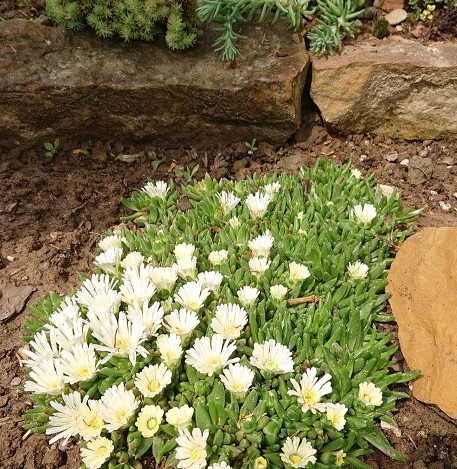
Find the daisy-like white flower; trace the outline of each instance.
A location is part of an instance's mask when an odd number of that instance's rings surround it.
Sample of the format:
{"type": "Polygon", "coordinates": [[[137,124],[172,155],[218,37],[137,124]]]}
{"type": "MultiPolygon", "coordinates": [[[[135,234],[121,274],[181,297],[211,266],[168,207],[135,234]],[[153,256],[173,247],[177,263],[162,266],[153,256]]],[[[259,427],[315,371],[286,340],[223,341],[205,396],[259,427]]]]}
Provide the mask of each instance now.
{"type": "Polygon", "coordinates": [[[230,467],[226,462],[222,461],[224,462],[218,463],[212,464],[212,465],[207,468],[209,469],[231,469],[231,465],[230,467]]]}
{"type": "Polygon", "coordinates": [[[50,333],[54,335],[58,346],[67,351],[72,351],[75,346],[85,344],[89,330],[88,324],[79,316],[78,316],[61,324],[58,329],[50,330],[50,333]]]}
{"type": "Polygon", "coordinates": [[[217,196],[219,200],[221,205],[221,209],[224,215],[228,213],[236,207],[240,201],[240,200],[233,192],[229,192],[223,191],[222,192],[217,194],[217,196]]]}
{"type": "Polygon", "coordinates": [[[192,331],[197,327],[200,321],[197,315],[194,311],[189,311],[184,308],[179,309],[181,310],[173,310],[169,315],[164,318],[164,325],[167,330],[174,333],[183,338],[189,336],[192,331]]]}
{"type": "Polygon", "coordinates": [[[121,302],[121,294],[113,290],[110,290],[106,292],[101,292],[95,297],[86,314],[86,321],[90,329],[91,329],[95,332],[100,333],[103,326],[109,321],[111,317],[117,315],[121,302]]]}
{"type": "Polygon", "coordinates": [[[209,254],[208,259],[209,261],[213,266],[222,264],[228,257],[228,251],[226,250],[220,250],[216,251],[213,251],[209,254]]]}
{"type": "Polygon", "coordinates": [[[206,467],[207,463],[206,459],[207,455],[206,447],[209,434],[209,430],[205,429],[203,432],[198,428],[194,428],[191,433],[186,429],[179,429],[179,436],[175,439],[178,446],[176,449],[176,457],[179,461],[178,468],[189,469],[201,469],[206,467]]]}
{"type": "Polygon", "coordinates": [[[141,265],[142,265],[144,261],[144,257],[140,252],[136,251],[132,251],[127,254],[120,264],[122,268],[127,269],[132,268],[139,269],[141,265]]]}
{"type": "Polygon", "coordinates": [[[102,405],[101,410],[101,414],[102,418],[105,422],[105,428],[110,432],[126,426],[131,416],[133,415],[139,404],[132,390],[125,390],[124,383],[121,384],[112,386],[105,391],[100,400],[102,405]]]}
{"type": "Polygon", "coordinates": [[[252,384],[255,375],[253,371],[246,366],[237,363],[235,364],[231,364],[223,370],[223,373],[220,377],[221,381],[224,385],[226,389],[230,391],[240,398],[244,397],[252,384]]]}
{"type": "Polygon", "coordinates": [[[193,347],[188,350],[186,354],[186,363],[192,366],[201,373],[211,376],[216,372],[229,364],[239,361],[239,358],[230,359],[230,355],[236,350],[236,344],[228,340],[224,340],[222,336],[218,334],[214,334],[211,338],[207,337],[197,338],[194,343],[193,347]]]}
{"type": "Polygon", "coordinates": [[[96,353],[93,344],[76,344],[71,351],[65,350],[62,351],[61,358],[62,369],[64,374],[64,382],[72,384],[88,380],[95,376],[98,368],[96,353]]]}
{"type": "Polygon", "coordinates": [[[211,328],[225,339],[235,339],[239,337],[243,328],[248,323],[247,313],[243,308],[235,304],[227,303],[229,304],[221,304],[217,306],[215,315],[211,322],[211,328]]]}
{"type": "Polygon", "coordinates": [[[172,291],[176,282],[178,278],[178,269],[176,264],[174,264],[170,267],[152,267],[150,274],[150,278],[156,286],[158,291],[162,290],[172,291]]]}
{"type": "Polygon", "coordinates": [[[318,411],[323,413],[326,409],[326,404],[319,401],[323,396],[332,392],[331,379],[331,375],[327,373],[319,379],[317,377],[317,371],[315,367],[306,369],[308,370],[303,374],[299,384],[295,379],[291,379],[291,383],[295,390],[289,390],[287,395],[294,395],[298,397],[298,403],[302,405],[302,411],[306,413],[309,409],[314,414],[318,411]]]}
{"type": "Polygon", "coordinates": [[[254,240],[249,241],[248,246],[252,253],[253,257],[262,257],[269,258],[270,251],[273,245],[274,239],[269,230],[268,229],[264,235],[260,235],[253,239],[254,240]]]}
{"type": "Polygon", "coordinates": [[[89,309],[91,309],[99,300],[99,298],[104,296],[114,290],[117,284],[117,281],[106,274],[93,274],[90,278],[85,280],[80,290],[76,294],[76,301],[80,304],[89,309]]]}
{"type": "Polygon", "coordinates": [[[252,274],[258,277],[259,277],[270,267],[271,263],[271,261],[263,257],[252,257],[249,261],[249,267],[252,274]]]}
{"type": "Polygon", "coordinates": [[[292,282],[296,282],[303,281],[309,277],[311,275],[309,270],[306,266],[296,262],[290,262],[289,265],[289,277],[292,282]]]}
{"type": "Polygon", "coordinates": [[[340,450],[335,453],[336,460],[335,462],[336,466],[340,467],[341,466],[344,464],[344,460],[347,455],[343,450],[340,450]]]}
{"type": "Polygon", "coordinates": [[[111,455],[114,450],[114,445],[111,440],[105,437],[99,437],[87,443],[86,448],[81,448],[81,457],[84,464],[88,469],[98,469],[109,459],[111,455]]]}
{"type": "Polygon", "coordinates": [[[51,327],[48,333],[44,331],[37,332],[29,343],[30,350],[23,348],[22,347],[21,352],[30,358],[27,360],[20,361],[26,365],[26,366],[31,367],[39,366],[42,361],[59,357],[61,351],[57,343],[56,338],[57,328],[51,327]]]}
{"type": "Polygon", "coordinates": [[[100,240],[98,244],[99,247],[102,251],[106,251],[110,249],[117,249],[122,247],[122,240],[120,236],[116,235],[109,235],[100,240]]]}
{"type": "Polygon", "coordinates": [[[282,447],[282,451],[280,455],[281,460],[286,464],[294,468],[305,468],[310,463],[314,464],[317,459],[315,455],[317,451],[304,437],[301,441],[299,437],[288,437],[282,447]]]}
{"type": "Polygon", "coordinates": [[[220,286],[222,282],[223,278],[222,274],[220,272],[210,271],[206,271],[204,272],[200,272],[197,277],[197,280],[200,284],[202,288],[206,288],[211,291],[217,294],[219,291],[220,286]]]}
{"type": "Polygon", "coordinates": [[[86,405],[81,407],[78,419],[78,432],[83,439],[87,441],[99,437],[104,427],[104,422],[101,414],[102,404],[100,400],[89,400],[86,405]]]}
{"type": "Polygon", "coordinates": [[[141,305],[146,301],[149,301],[156,292],[156,288],[153,282],[148,277],[144,276],[139,276],[129,279],[124,279],[124,283],[121,285],[120,290],[122,301],[130,305],[135,303],[141,305]]]}
{"type": "Polygon", "coordinates": [[[361,171],[359,169],[355,168],[351,170],[351,175],[356,179],[360,179],[362,175],[361,171]]]}
{"type": "Polygon", "coordinates": [[[372,204],[366,204],[362,205],[358,204],[353,207],[353,213],[357,220],[364,225],[368,225],[375,218],[377,214],[376,209],[372,204]]]}
{"type": "Polygon", "coordinates": [[[250,214],[254,218],[260,218],[264,216],[268,208],[268,206],[271,200],[271,196],[268,194],[263,194],[259,192],[254,193],[256,194],[249,194],[247,197],[245,202],[250,214]]]}
{"type": "Polygon", "coordinates": [[[356,280],[366,278],[368,271],[369,270],[367,265],[359,261],[357,261],[353,263],[349,263],[347,269],[349,274],[351,278],[356,280]]]}
{"type": "Polygon", "coordinates": [[[142,189],[143,193],[144,192],[152,198],[157,197],[161,199],[165,199],[169,188],[167,183],[163,181],[156,181],[154,182],[150,182],[146,183],[142,189]]]}
{"type": "Polygon", "coordinates": [[[177,260],[176,264],[177,268],[177,272],[180,277],[185,280],[190,279],[194,279],[197,273],[197,259],[194,255],[193,257],[188,257],[177,260]]]}
{"type": "Polygon", "coordinates": [[[326,404],[326,415],[327,419],[331,422],[333,426],[337,431],[341,431],[343,429],[346,422],[345,415],[349,409],[345,405],[341,404],[335,404],[329,403],[331,404],[326,404]]]}
{"type": "Polygon", "coordinates": [[[49,316],[49,323],[44,327],[49,328],[55,327],[59,328],[63,324],[72,322],[72,320],[76,318],[80,318],[80,311],[78,306],[74,297],[66,296],[63,300],[58,309],[49,316]]]}
{"type": "Polygon", "coordinates": [[[381,406],[383,402],[383,397],[382,390],[378,387],[376,387],[374,383],[370,382],[364,382],[359,384],[358,398],[362,400],[367,406],[381,406]]]}
{"type": "Polygon", "coordinates": [[[260,456],[256,458],[254,462],[254,469],[266,469],[268,466],[268,462],[264,457],[260,456]]]}
{"type": "Polygon", "coordinates": [[[241,224],[241,223],[238,218],[239,217],[231,217],[228,222],[230,227],[233,229],[234,229],[238,228],[241,224]]]}
{"type": "Polygon", "coordinates": [[[156,434],[162,421],[163,416],[164,412],[160,406],[154,405],[145,405],[139,413],[135,424],[141,433],[144,438],[149,438],[156,434]]]}
{"type": "Polygon", "coordinates": [[[264,192],[272,197],[275,194],[280,190],[281,186],[281,184],[277,182],[273,182],[273,183],[266,184],[263,189],[264,189],[264,192]]]}
{"type": "Polygon", "coordinates": [[[195,246],[191,244],[183,243],[182,243],[175,245],[174,252],[174,253],[177,260],[188,258],[192,258],[194,255],[195,250],[195,246]]]}
{"type": "Polygon", "coordinates": [[[174,296],[174,300],[178,303],[183,307],[191,311],[197,311],[202,308],[207,297],[209,296],[210,292],[207,288],[202,288],[198,282],[188,282],[179,288],[178,292],[174,296]]]}
{"type": "Polygon", "coordinates": [[[158,335],[156,342],[162,359],[167,366],[171,367],[178,362],[182,355],[183,351],[180,337],[173,333],[169,335],[158,335]]]}
{"type": "Polygon", "coordinates": [[[95,265],[102,269],[105,272],[109,274],[117,274],[120,263],[122,258],[123,252],[121,248],[115,248],[113,249],[109,249],[99,254],[94,260],[95,265]]]}
{"type": "Polygon", "coordinates": [[[60,395],[64,387],[64,378],[62,366],[59,359],[48,358],[43,360],[37,365],[32,367],[29,376],[32,380],[27,380],[24,387],[24,391],[40,394],[60,395]]]}
{"type": "Polygon", "coordinates": [[[270,293],[272,298],[276,300],[282,300],[286,295],[288,291],[287,287],[286,287],[282,285],[275,285],[270,287],[270,293]]]}
{"type": "Polygon", "coordinates": [[[237,290],[237,294],[240,302],[241,302],[243,306],[252,306],[256,301],[260,293],[258,289],[254,287],[246,286],[237,290]]]}
{"type": "Polygon", "coordinates": [[[156,334],[160,327],[161,327],[164,313],[164,309],[159,302],[154,302],[150,307],[148,301],[145,301],[142,306],[136,303],[128,307],[127,317],[132,323],[139,321],[143,326],[147,337],[150,337],[156,334]]]}
{"type": "Polygon", "coordinates": [[[252,355],[249,362],[258,369],[271,372],[277,374],[282,374],[292,372],[294,367],[294,364],[291,351],[285,346],[271,339],[261,344],[255,343],[252,355]]]}
{"type": "Polygon", "coordinates": [[[179,429],[183,429],[188,427],[191,423],[194,411],[194,409],[186,404],[186,405],[179,407],[175,407],[171,408],[166,412],[165,416],[167,423],[174,426],[179,429]]]}
{"type": "Polygon", "coordinates": [[[162,363],[155,365],[150,365],[142,369],[143,370],[135,375],[135,385],[144,397],[153,397],[160,393],[167,385],[171,383],[172,377],[172,372],[162,363]]]}
{"type": "Polygon", "coordinates": [[[85,396],[82,400],[80,392],[75,391],[70,394],[63,394],[62,397],[64,404],[56,401],[51,401],[50,406],[57,411],[49,417],[49,425],[46,431],[46,435],[54,435],[48,443],[52,444],[60,439],[64,439],[63,443],[66,444],[71,436],[75,436],[79,433],[78,420],[80,416],[81,407],[85,406],[89,396],[85,396]]]}

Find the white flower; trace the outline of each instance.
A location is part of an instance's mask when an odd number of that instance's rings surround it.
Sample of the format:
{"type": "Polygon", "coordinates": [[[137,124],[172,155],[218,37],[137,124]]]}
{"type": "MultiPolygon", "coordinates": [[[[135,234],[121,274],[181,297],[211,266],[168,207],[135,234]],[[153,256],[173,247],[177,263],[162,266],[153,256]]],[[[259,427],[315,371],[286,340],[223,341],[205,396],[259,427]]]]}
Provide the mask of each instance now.
{"type": "Polygon", "coordinates": [[[167,366],[171,367],[180,359],[183,352],[181,341],[180,337],[173,333],[169,335],[159,335],[156,342],[162,359],[167,366]]]}
{"type": "Polygon", "coordinates": [[[105,437],[100,437],[87,443],[87,448],[81,448],[81,454],[82,460],[85,465],[88,469],[98,469],[110,458],[111,454],[114,450],[114,445],[111,440],[105,437]]]}
{"type": "Polygon", "coordinates": [[[233,469],[227,463],[223,461],[224,462],[218,463],[213,464],[207,468],[210,469],[233,469]]]}
{"type": "Polygon", "coordinates": [[[154,302],[150,307],[148,301],[145,301],[142,306],[136,303],[128,307],[127,318],[133,323],[139,321],[143,326],[146,336],[149,337],[153,336],[158,330],[161,327],[164,313],[164,310],[159,302],[154,302]]]}
{"type": "Polygon", "coordinates": [[[221,272],[209,271],[198,273],[197,280],[200,284],[202,288],[206,288],[211,291],[217,294],[223,279],[221,272]]]}
{"type": "Polygon", "coordinates": [[[164,324],[165,328],[171,332],[173,332],[179,336],[185,337],[189,335],[198,325],[200,321],[196,313],[192,311],[189,311],[182,307],[179,311],[177,310],[172,311],[169,315],[164,318],[164,324]]]}
{"type": "Polygon", "coordinates": [[[164,200],[169,189],[167,183],[163,181],[156,181],[154,182],[148,182],[142,189],[143,193],[144,192],[151,197],[157,197],[164,200]]]}
{"type": "Polygon", "coordinates": [[[66,296],[62,301],[58,309],[49,316],[49,324],[46,324],[45,328],[51,328],[54,326],[58,328],[65,323],[71,323],[75,319],[80,318],[80,313],[79,308],[74,297],[66,296]]]}
{"type": "Polygon", "coordinates": [[[46,430],[46,435],[56,435],[49,440],[49,444],[52,444],[60,439],[64,439],[63,444],[67,443],[70,437],[75,436],[79,433],[78,420],[80,415],[81,407],[85,406],[89,396],[85,396],[81,401],[81,394],[75,390],[72,394],[63,394],[62,397],[64,405],[56,401],[51,401],[50,404],[52,408],[56,410],[49,418],[49,426],[46,430]]]}
{"type": "Polygon", "coordinates": [[[194,428],[191,433],[186,429],[179,429],[179,436],[175,439],[178,446],[176,449],[176,457],[179,461],[178,468],[189,469],[200,469],[206,467],[207,463],[206,459],[207,455],[206,446],[209,433],[207,429],[202,432],[200,428],[194,428]]]}
{"type": "Polygon", "coordinates": [[[238,228],[241,224],[241,223],[238,218],[239,217],[231,217],[228,222],[230,227],[233,229],[234,229],[238,228]]]}
{"type": "Polygon", "coordinates": [[[100,240],[98,244],[99,247],[102,251],[106,251],[110,249],[117,249],[122,247],[122,240],[120,236],[116,235],[109,235],[100,240]]]}
{"type": "Polygon", "coordinates": [[[292,438],[288,437],[282,447],[282,452],[280,455],[281,460],[287,465],[289,465],[294,468],[305,468],[310,463],[314,464],[317,460],[315,456],[317,452],[305,438],[301,440],[298,436],[292,438]]]}
{"type": "Polygon", "coordinates": [[[194,409],[186,404],[180,407],[174,407],[169,409],[165,415],[166,420],[169,424],[174,426],[179,429],[183,429],[188,427],[191,423],[192,418],[194,411],[194,409]]]}
{"type": "Polygon", "coordinates": [[[76,301],[82,305],[89,309],[99,302],[100,297],[103,297],[113,291],[117,284],[117,280],[112,278],[106,274],[93,274],[90,278],[85,280],[81,288],[76,295],[76,301]]]}
{"type": "Polygon", "coordinates": [[[176,282],[178,278],[178,268],[176,264],[174,264],[170,267],[153,267],[150,272],[150,278],[156,286],[158,291],[163,290],[172,291],[176,282]]]}
{"type": "Polygon", "coordinates": [[[247,313],[243,308],[235,304],[228,303],[230,304],[221,304],[217,306],[215,316],[211,322],[211,328],[225,339],[235,339],[239,337],[243,328],[248,323],[247,313]]]}
{"type": "Polygon", "coordinates": [[[106,422],[105,427],[109,432],[111,432],[126,426],[131,416],[133,415],[139,404],[132,390],[125,390],[123,382],[122,384],[112,386],[105,391],[100,400],[102,404],[101,411],[102,419],[106,422]]]}
{"type": "Polygon", "coordinates": [[[315,367],[306,369],[308,370],[303,374],[299,384],[295,379],[291,379],[291,383],[295,390],[289,390],[287,395],[294,395],[298,397],[298,403],[302,405],[302,411],[306,413],[309,409],[314,415],[317,411],[324,412],[326,408],[326,404],[320,402],[320,400],[323,396],[332,392],[332,387],[330,382],[331,378],[330,374],[326,373],[322,378],[318,379],[316,375],[317,371],[315,367]]]}
{"type": "Polygon", "coordinates": [[[271,196],[268,194],[261,194],[259,191],[254,194],[249,194],[245,201],[248,209],[250,213],[253,218],[260,218],[264,216],[268,208],[268,206],[271,200],[271,196]]]}
{"type": "Polygon", "coordinates": [[[237,363],[228,365],[228,367],[223,370],[223,373],[220,377],[221,382],[224,384],[225,388],[233,393],[238,397],[244,397],[252,383],[255,375],[253,371],[246,366],[237,363]]]}
{"type": "Polygon", "coordinates": [[[207,337],[197,338],[194,343],[193,347],[188,350],[186,354],[186,363],[192,366],[201,373],[211,376],[216,372],[231,363],[239,361],[239,358],[230,359],[230,355],[236,350],[236,344],[228,340],[224,340],[222,336],[218,334],[214,334],[211,338],[207,337]]]}
{"type": "Polygon", "coordinates": [[[218,199],[219,198],[223,214],[226,214],[235,208],[236,206],[240,201],[240,200],[233,192],[229,192],[223,191],[222,192],[217,194],[218,199]]]}
{"type": "Polygon", "coordinates": [[[156,288],[153,282],[148,277],[144,276],[138,276],[133,278],[128,279],[124,279],[124,283],[121,285],[120,290],[122,301],[130,305],[135,303],[141,305],[146,301],[149,301],[156,292],[156,288]]]}
{"type": "Polygon", "coordinates": [[[89,331],[89,327],[81,317],[75,317],[63,323],[57,328],[59,329],[50,330],[50,334],[55,336],[55,340],[59,346],[63,349],[70,351],[77,345],[82,345],[86,343],[87,335],[89,331]]]}
{"type": "Polygon", "coordinates": [[[119,310],[121,302],[121,294],[113,290],[109,290],[108,292],[101,292],[95,296],[90,306],[86,315],[86,321],[89,327],[95,332],[100,333],[103,325],[104,325],[109,321],[111,317],[116,315],[119,310]]]}
{"type": "Polygon", "coordinates": [[[116,248],[112,249],[109,249],[101,253],[96,257],[94,261],[95,265],[102,269],[104,272],[112,274],[117,274],[119,265],[121,261],[123,253],[122,248],[116,248]]]}
{"type": "Polygon", "coordinates": [[[285,346],[271,339],[261,344],[255,342],[250,362],[251,364],[261,370],[272,372],[276,374],[282,374],[292,372],[294,368],[294,364],[291,351],[285,346]]]}
{"type": "Polygon", "coordinates": [[[336,466],[340,467],[341,466],[344,464],[344,458],[345,458],[347,454],[342,450],[340,450],[335,453],[336,460],[335,462],[336,466]]]}
{"type": "Polygon", "coordinates": [[[264,457],[260,456],[256,458],[254,462],[254,469],[266,469],[268,465],[268,462],[264,457]]]}
{"type": "Polygon", "coordinates": [[[359,384],[359,388],[358,397],[368,406],[381,406],[383,402],[383,398],[382,391],[379,387],[376,387],[374,383],[370,382],[364,382],[359,384]]]}
{"type": "Polygon", "coordinates": [[[351,175],[356,179],[360,179],[362,175],[361,171],[359,169],[355,168],[351,170],[351,175]]]}
{"type": "Polygon", "coordinates": [[[142,264],[143,264],[144,258],[144,257],[140,252],[136,251],[132,251],[127,254],[120,264],[124,269],[134,268],[139,269],[142,264]]]}
{"type": "Polygon", "coordinates": [[[191,258],[194,256],[195,246],[191,244],[183,243],[182,243],[175,245],[174,252],[174,253],[177,260],[189,258],[191,258]]]}
{"type": "Polygon", "coordinates": [[[219,250],[217,251],[213,251],[209,254],[208,258],[209,262],[213,265],[219,265],[223,263],[228,257],[228,251],[226,250],[219,250]]]}
{"type": "Polygon", "coordinates": [[[281,186],[281,184],[277,182],[273,182],[273,183],[266,184],[263,189],[264,189],[264,192],[272,197],[272,196],[280,190],[281,186]]]}
{"type": "Polygon", "coordinates": [[[268,258],[270,253],[271,247],[272,249],[274,239],[269,230],[268,229],[264,235],[260,235],[253,239],[254,240],[249,241],[248,246],[252,253],[253,257],[263,257],[268,258]]]}
{"type": "Polygon", "coordinates": [[[197,271],[196,265],[197,263],[197,259],[194,255],[193,257],[188,257],[177,260],[176,264],[177,268],[177,272],[180,277],[184,279],[194,279],[196,275],[197,271]]]}
{"type": "Polygon", "coordinates": [[[275,285],[270,287],[270,293],[272,298],[276,300],[282,300],[286,295],[288,291],[287,287],[286,287],[282,285],[275,285]]]}
{"type": "Polygon", "coordinates": [[[367,204],[361,205],[359,204],[353,207],[353,213],[358,220],[360,222],[365,225],[369,224],[376,216],[377,215],[376,208],[371,204],[367,204]]]}
{"type": "Polygon", "coordinates": [[[387,198],[390,198],[394,193],[396,194],[396,198],[398,198],[399,194],[398,195],[398,190],[396,187],[387,185],[379,184],[378,186],[380,190],[382,195],[387,198]]]}
{"type": "Polygon", "coordinates": [[[259,258],[260,257],[252,257],[249,261],[249,266],[251,273],[252,274],[258,277],[259,277],[270,267],[271,263],[271,261],[263,257],[259,258]]]}
{"type": "Polygon", "coordinates": [[[71,352],[67,350],[63,350],[61,356],[61,363],[65,382],[72,384],[88,380],[95,376],[98,368],[96,353],[93,344],[83,343],[85,344],[78,344],[74,346],[71,352]]]}
{"type": "Polygon", "coordinates": [[[57,328],[52,327],[48,333],[48,334],[44,331],[37,332],[29,343],[29,347],[33,350],[28,350],[23,347],[20,352],[26,355],[31,359],[20,361],[29,367],[39,366],[42,361],[52,359],[59,357],[61,351],[57,343],[56,338],[57,328]]]}
{"type": "Polygon", "coordinates": [[[345,415],[349,409],[345,405],[341,404],[326,404],[326,415],[327,419],[331,422],[333,426],[337,431],[341,431],[343,429],[346,422],[345,415]]]}
{"type": "Polygon", "coordinates": [[[210,292],[208,289],[204,288],[197,282],[188,282],[179,288],[178,292],[174,296],[174,300],[178,303],[183,307],[189,310],[193,311],[197,311],[202,308],[207,297],[209,296],[210,292]]]}
{"type": "Polygon", "coordinates": [[[140,432],[144,438],[149,438],[156,434],[162,421],[163,416],[164,412],[160,406],[154,405],[145,405],[139,413],[135,424],[140,432]]]}
{"type": "Polygon", "coordinates": [[[142,369],[143,370],[135,375],[135,385],[144,397],[153,397],[160,393],[167,385],[171,383],[172,377],[172,373],[162,362],[158,365],[150,365],[142,369]]]}
{"type": "Polygon", "coordinates": [[[368,266],[360,261],[356,261],[355,263],[349,263],[347,269],[349,274],[351,278],[356,280],[358,279],[362,279],[366,277],[368,272],[368,266]]]}
{"type": "Polygon", "coordinates": [[[29,376],[32,380],[27,380],[24,387],[24,391],[40,394],[60,395],[64,387],[64,377],[62,367],[60,361],[57,359],[48,358],[43,360],[37,365],[32,367],[29,376]]]}
{"type": "Polygon", "coordinates": [[[104,427],[104,422],[101,415],[102,403],[98,400],[89,400],[85,406],[81,407],[78,419],[78,432],[83,439],[87,441],[99,437],[104,427]]]}
{"type": "Polygon", "coordinates": [[[246,286],[237,290],[237,294],[240,301],[244,306],[250,306],[254,304],[258,297],[260,292],[257,288],[248,286],[246,286]]]}
{"type": "Polygon", "coordinates": [[[311,276],[309,269],[305,266],[296,262],[290,262],[289,265],[289,277],[292,282],[296,282],[303,281],[309,277],[311,276]]]}

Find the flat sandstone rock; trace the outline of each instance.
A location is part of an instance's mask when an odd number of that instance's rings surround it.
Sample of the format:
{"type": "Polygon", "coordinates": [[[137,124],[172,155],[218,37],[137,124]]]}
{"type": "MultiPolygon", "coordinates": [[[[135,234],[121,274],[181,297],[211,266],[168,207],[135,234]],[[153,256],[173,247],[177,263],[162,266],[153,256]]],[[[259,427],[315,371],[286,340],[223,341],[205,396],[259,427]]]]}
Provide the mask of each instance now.
{"type": "Polygon", "coordinates": [[[457,419],[457,231],[457,227],[443,227],[441,228],[426,228],[408,239],[401,247],[391,267],[388,279],[389,283],[387,289],[391,294],[390,303],[399,328],[398,332],[401,349],[407,363],[411,369],[421,369],[421,376],[413,384],[413,394],[419,400],[437,405],[450,416],[457,419]]]}

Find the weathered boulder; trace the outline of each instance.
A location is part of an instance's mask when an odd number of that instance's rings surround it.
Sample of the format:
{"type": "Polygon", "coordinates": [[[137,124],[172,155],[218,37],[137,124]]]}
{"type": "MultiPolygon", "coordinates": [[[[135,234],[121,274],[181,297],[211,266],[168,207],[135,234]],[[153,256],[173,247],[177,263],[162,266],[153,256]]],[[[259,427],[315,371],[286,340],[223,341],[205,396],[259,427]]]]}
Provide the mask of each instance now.
{"type": "Polygon", "coordinates": [[[437,405],[451,417],[457,418],[457,251],[457,227],[445,227],[441,228],[426,228],[408,239],[401,247],[391,267],[388,279],[389,283],[387,289],[391,294],[390,303],[399,328],[398,334],[402,352],[410,368],[421,370],[421,375],[413,384],[413,394],[419,400],[437,405]]]}
{"type": "Polygon", "coordinates": [[[90,32],[74,33],[24,20],[0,21],[0,147],[10,147],[20,144],[38,145],[62,136],[79,139],[116,140],[154,143],[167,146],[189,145],[210,146],[255,139],[271,143],[283,143],[299,128],[301,119],[301,99],[309,61],[303,45],[295,42],[286,27],[250,26],[246,34],[250,38],[241,44],[242,55],[234,68],[224,67],[211,45],[215,34],[208,34],[195,49],[173,53],[163,43],[126,43],[121,40],[102,40],[90,32]]]}
{"type": "Polygon", "coordinates": [[[330,129],[344,134],[369,132],[394,138],[415,139],[431,139],[457,136],[457,43],[433,43],[426,45],[394,36],[382,41],[374,39],[344,48],[342,55],[325,58],[312,58],[313,76],[311,87],[311,96],[321,113],[324,121],[330,129]]]}

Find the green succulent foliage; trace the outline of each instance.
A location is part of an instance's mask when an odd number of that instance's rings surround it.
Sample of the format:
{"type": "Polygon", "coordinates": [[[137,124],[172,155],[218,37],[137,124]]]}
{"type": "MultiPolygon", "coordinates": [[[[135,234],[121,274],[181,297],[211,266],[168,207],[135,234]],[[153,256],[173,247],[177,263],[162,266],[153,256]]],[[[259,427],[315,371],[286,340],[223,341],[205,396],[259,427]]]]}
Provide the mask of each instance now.
{"type": "Polygon", "coordinates": [[[388,36],[389,32],[388,29],[389,25],[388,21],[384,18],[379,18],[381,19],[376,20],[374,24],[373,25],[373,29],[372,33],[374,37],[378,39],[382,39],[388,36]]]}
{"type": "Polygon", "coordinates": [[[174,50],[181,50],[193,46],[201,33],[196,12],[197,0],[178,0],[174,1],[160,0],[46,0],[46,14],[59,25],[74,30],[81,30],[87,27],[93,28],[98,35],[102,37],[120,36],[127,41],[134,40],[152,41],[158,36],[164,34],[168,46],[174,50]]]}

